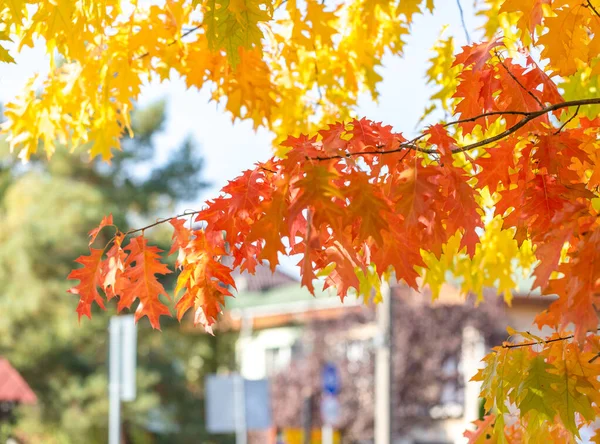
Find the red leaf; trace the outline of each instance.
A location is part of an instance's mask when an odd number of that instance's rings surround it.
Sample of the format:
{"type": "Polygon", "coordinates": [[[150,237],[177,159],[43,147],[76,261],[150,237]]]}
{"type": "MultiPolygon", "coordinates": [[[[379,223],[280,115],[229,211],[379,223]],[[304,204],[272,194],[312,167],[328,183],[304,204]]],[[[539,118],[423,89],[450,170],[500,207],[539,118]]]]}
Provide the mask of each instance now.
{"type": "Polygon", "coordinates": [[[96,249],[90,248],[90,256],[81,255],[75,262],[82,264],[83,268],[76,269],[70,272],[68,279],[81,281],[78,285],[68,290],[70,293],[79,295],[80,299],[76,311],[79,316],[79,320],[84,315],[91,319],[91,305],[94,301],[104,310],[104,304],[102,298],[98,292],[98,288],[101,284],[101,265],[103,253],[103,249],[96,249]]]}
{"type": "Polygon", "coordinates": [[[457,55],[453,64],[455,66],[461,63],[466,68],[472,65],[472,71],[479,71],[483,66],[491,57],[491,51],[495,48],[503,45],[502,39],[497,39],[488,42],[484,42],[473,44],[469,46],[462,46],[462,52],[457,55]]]}
{"type": "Polygon", "coordinates": [[[430,135],[429,142],[432,144],[437,146],[442,164],[452,165],[453,160],[452,155],[452,150],[457,148],[456,141],[448,133],[446,129],[441,124],[437,124],[430,127],[426,132],[426,133],[430,135]]]}
{"type": "Polygon", "coordinates": [[[488,149],[487,153],[490,157],[480,157],[474,162],[483,169],[476,176],[478,180],[477,185],[478,189],[487,186],[491,194],[497,190],[501,182],[507,190],[511,182],[510,177],[510,168],[514,168],[514,143],[509,142],[501,143],[498,147],[488,149]]]}
{"type": "Polygon", "coordinates": [[[114,225],[113,222],[113,218],[112,214],[109,215],[104,217],[98,227],[95,228],[91,230],[88,234],[90,238],[89,243],[90,247],[93,244],[101,230],[105,227],[114,225]]]}
{"type": "Polygon", "coordinates": [[[173,243],[168,255],[171,255],[178,250],[177,266],[181,266],[183,262],[185,255],[185,250],[191,240],[192,233],[191,230],[186,227],[185,226],[186,221],[182,219],[173,218],[168,222],[173,226],[174,230],[172,238],[173,243]]]}
{"type": "Polygon", "coordinates": [[[102,264],[102,271],[104,278],[102,285],[108,299],[112,299],[112,298],[122,294],[123,289],[126,285],[127,279],[123,276],[127,255],[122,248],[122,242],[124,238],[124,235],[119,233],[113,241],[113,245],[107,252],[107,257],[102,264]]]}
{"type": "Polygon", "coordinates": [[[170,316],[169,310],[159,299],[160,294],[168,296],[164,288],[157,279],[156,274],[167,274],[171,272],[166,266],[160,262],[160,254],[161,250],[154,246],[148,246],[146,238],[139,236],[132,239],[125,249],[129,254],[124,275],[128,282],[122,293],[118,306],[119,311],[126,307],[130,307],[136,298],[140,301],[135,313],[136,322],[142,317],[147,316],[153,328],[160,329],[159,317],[163,315],[170,316]]]}
{"type": "MultiPolygon", "coordinates": [[[[455,115],[460,115],[461,120],[475,117],[483,113],[486,97],[482,95],[482,88],[490,88],[496,84],[489,74],[492,71],[488,69],[483,71],[476,71],[472,70],[464,71],[460,76],[460,82],[453,97],[461,99],[455,107],[454,111],[455,115]],[[487,81],[482,81],[484,75],[487,81]]],[[[485,117],[474,121],[460,123],[460,126],[466,134],[470,134],[477,125],[485,125],[487,121],[485,117]]]]}

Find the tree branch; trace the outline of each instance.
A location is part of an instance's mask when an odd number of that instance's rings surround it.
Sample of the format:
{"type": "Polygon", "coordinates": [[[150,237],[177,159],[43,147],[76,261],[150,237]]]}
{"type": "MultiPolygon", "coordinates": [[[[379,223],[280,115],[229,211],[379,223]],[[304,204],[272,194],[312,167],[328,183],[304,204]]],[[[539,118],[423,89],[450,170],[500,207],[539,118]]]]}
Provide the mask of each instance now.
{"type": "Polygon", "coordinates": [[[469,45],[471,44],[471,40],[469,32],[465,22],[464,13],[461,3],[461,0],[456,0],[457,6],[458,6],[461,23],[465,34],[466,40],[469,45]]]}
{"type": "Polygon", "coordinates": [[[567,124],[575,118],[578,114],[581,105],[578,105],[573,115],[558,128],[554,133],[554,135],[556,135],[562,131],[567,124]]]}
{"type": "MultiPolygon", "coordinates": [[[[198,25],[196,26],[191,28],[187,30],[183,33],[182,34],[179,39],[176,39],[172,41],[167,44],[167,48],[175,44],[185,37],[196,31],[200,29],[204,25],[198,25]]],[[[144,53],[135,58],[135,60],[138,60],[146,57],[150,55],[149,51],[144,53]]]]}
{"type": "Polygon", "coordinates": [[[596,16],[600,17],[600,13],[598,11],[591,2],[592,1],[588,0],[586,2],[588,7],[594,12],[596,16]]]}
{"type": "MultiPolygon", "coordinates": [[[[512,344],[506,344],[505,342],[501,347],[510,349],[513,348],[517,348],[536,345],[552,343],[567,340],[574,338],[575,335],[571,334],[571,335],[556,338],[539,342],[539,341],[535,342],[531,342],[512,344]]],[[[596,332],[600,331],[600,326],[596,331],[596,332]]],[[[597,358],[592,358],[591,362],[597,358]]]]}
{"type": "MultiPolygon", "coordinates": [[[[589,105],[595,105],[600,104],[600,98],[591,98],[563,102],[551,105],[536,111],[527,112],[523,111],[503,111],[484,113],[480,115],[469,118],[456,120],[443,124],[444,127],[451,126],[467,122],[472,122],[489,116],[500,115],[521,115],[525,117],[511,127],[496,135],[464,146],[453,149],[451,153],[459,153],[464,152],[487,145],[507,137],[517,131],[531,121],[553,111],[574,106],[579,107],[589,105]]],[[[309,157],[308,159],[317,161],[347,158],[354,156],[371,155],[380,155],[396,153],[406,149],[428,154],[433,154],[438,151],[434,149],[422,148],[415,145],[417,141],[427,136],[426,132],[409,141],[402,143],[395,149],[384,151],[380,150],[376,150],[348,153],[342,155],[309,157]]]]}
{"type": "Polygon", "coordinates": [[[203,210],[193,210],[191,211],[187,210],[182,213],[177,215],[166,218],[160,219],[153,223],[137,229],[130,230],[124,233],[125,236],[133,234],[138,232],[142,232],[148,229],[170,221],[172,219],[188,216],[194,215],[199,213],[203,210]]]}
{"type": "Polygon", "coordinates": [[[526,88],[510,70],[506,65],[504,61],[500,55],[496,50],[495,54],[503,68],[504,68],[509,75],[520,87],[522,89],[531,97],[536,101],[540,107],[541,108],[545,108],[543,104],[537,96],[534,95],[532,91],[526,88]]]}
{"type": "MultiPolygon", "coordinates": [[[[458,153],[463,152],[489,144],[502,139],[515,132],[531,121],[550,112],[569,107],[576,106],[577,110],[582,106],[600,104],[600,98],[590,98],[563,102],[548,106],[538,111],[531,112],[519,111],[501,111],[484,113],[480,115],[464,119],[460,119],[443,124],[442,126],[446,127],[463,123],[476,121],[485,117],[503,115],[518,115],[525,116],[519,122],[506,130],[492,137],[454,149],[451,153],[458,153]]],[[[424,133],[406,142],[400,144],[396,149],[385,151],[380,149],[329,156],[306,157],[307,160],[315,160],[320,161],[349,158],[353,156],[374,155],[382,155],[396,153],[407,150],[402,159],[405,157],[409,150],[430,154],[434,154],[438,152],[437,150],[418,147],[415,143],[428,135],[424,133]]],[[[193,211],[185,211],[184,213],[164,219],[160,219],[153,223],[141,228],[130,230],[124,233],[126,235],[134,234],[167,222],[172,219],[197,214],[203,210],[195,210],[193,211]]],[[[263,167],[259,167],[266,172],[276,173],[276,171],[263,167]]],[[[576,112],[569,120],[576,116],[576,112]]]]}

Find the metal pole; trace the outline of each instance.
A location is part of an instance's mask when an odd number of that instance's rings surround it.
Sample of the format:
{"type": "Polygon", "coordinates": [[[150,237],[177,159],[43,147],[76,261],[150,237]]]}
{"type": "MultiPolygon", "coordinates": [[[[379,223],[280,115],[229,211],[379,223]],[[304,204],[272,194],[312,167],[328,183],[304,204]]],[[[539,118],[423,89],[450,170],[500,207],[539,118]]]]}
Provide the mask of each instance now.
{"type": "Polygon", "coordinates": [[[245,408],[245,394],[244,379],[240,374],[234,375],[234,395],[235,415],[236,437],[236,444],[247,444],[247,434],[245,408]]]}
{"type": "Polygon", "coordinates": [[[322,428],[322,444],[333,444],[334,440],[333,441],[334,435],[334,431],[332,426],[328,425],[323,425],[322,428]]]}
{"type": "Polygon", "coordinates": [[[236,430],[236,444],[247,444],[247,424],[246,417],[245,394],[245,383],[243,371],[243,346],[248,339],[251,338],[253,329],[253,318],[243,311],[241,319],[240,332],[239,338],[236,344],[236,351],[238,364],[240,372],[234,379],[235,422],[236,430]]]}
{"type": "Polygon", "coordinates": [[[392,356],[391,351],[392,329],[392,301],[390,288],[388,283],[382,283],[382,295],[383,299],[377,308],[377,317],[379,333],[379,340],[377,345],[375,365],[375,410],[374,414],[375,424],[375,444],[391,444],[392,432],[391,378],[392,372],[392,356]]]}
{"type": "Polygon", "coordinates": [[[312,394],[308,394],[303,400],[302,417],[303,439],[303,444],[311,444],[312,426],[312,394]]]}
{"type": "Polygon", "coordinates": [[[109,444],[120,444],[120,409],[121,405],[120,396],[120,358],[121,354],[120,327],[120,322],[118,317],[111,317],[109,327],[109,418],[109,444]]]}

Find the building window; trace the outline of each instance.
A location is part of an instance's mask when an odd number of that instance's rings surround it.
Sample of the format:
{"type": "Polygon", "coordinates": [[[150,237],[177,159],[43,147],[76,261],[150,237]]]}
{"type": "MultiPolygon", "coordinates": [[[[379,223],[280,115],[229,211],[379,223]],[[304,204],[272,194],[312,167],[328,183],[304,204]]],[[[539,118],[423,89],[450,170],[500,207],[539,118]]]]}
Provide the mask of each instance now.
{"type": "Polygon", "coordinates": [[[369,359],[369,354],[368,345],[366,341],[351,341],[346,344],[346,359],[350,362],[358,362],[365,361],[369,359]]]}
{"type": "Polygon", "coordinates": [[[271,376],[286,368],[290,364],[291,358],[291,347],[274,347],[272,348],[268,348],[265,350],[266,368],[266,372],[267,376],[271,376]]]}
{"type": "Polygon", "coordinates": [[[462,416],[464,408],[464,387],[462,383],[462,375],[460,369],[460,364],[457,358],[451,356],[444,361],[441,374],[439,403],[430,409],[430,416],[435,419],[454,418],[462,416]]]}

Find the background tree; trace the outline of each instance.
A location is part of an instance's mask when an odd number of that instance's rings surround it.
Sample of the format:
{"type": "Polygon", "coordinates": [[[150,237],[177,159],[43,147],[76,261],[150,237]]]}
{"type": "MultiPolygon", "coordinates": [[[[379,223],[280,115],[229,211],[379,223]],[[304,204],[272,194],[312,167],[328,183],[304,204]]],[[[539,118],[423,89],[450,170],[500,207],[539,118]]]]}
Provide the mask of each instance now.
{"type": "MultiPolygon", "coordinates": [[[[131,220],[144,220],[155,214],[172,210],[175,203],[192,199],[205,184],[201,178],[202,161],[193,142],[189,139],[173,151],[167,163],[157,165],[155,137],[161,132],[166,117],[164,101],[137,110],[131,122],[137,136],[122,145],[123,149],[109,166],[100,162],[89,163],[77,155],[69,155],[64,149],[58,150],[51,163],[37,157],[25,167],[9,155],[7,143],[2,142],[0,164],[0,312],[0,354],[16,366],[38,395],[38,407],[21,411],[16,430],[35,442],[106,443],[108,408],[107,385],[107,322],[114,309],[97,317],[89,325],[79,325],[72,319],[74,296],[66,293],[65,277],[70,269],[72,256],[86,249],[85,235],[90,224],[108,210],[122,223],[131,220]]],[[[177,432],[178,442],[195,442],[208,439],[203,423],[202,379],[204,374],[233,364],[232,340],[226,334],[216,337],[182,335],[179,323],[171,322],[163,326],[163,336],[148,335],[149,325],[139,324],[138,396],[135,402],[124,404],[125,434],[130,442],[170,442],[170,433],[177,432]]],[[[155,241],[166,246],[164,233],[156,233],[155,241]]]]}

